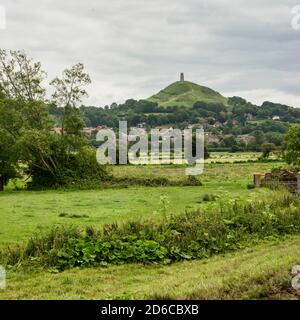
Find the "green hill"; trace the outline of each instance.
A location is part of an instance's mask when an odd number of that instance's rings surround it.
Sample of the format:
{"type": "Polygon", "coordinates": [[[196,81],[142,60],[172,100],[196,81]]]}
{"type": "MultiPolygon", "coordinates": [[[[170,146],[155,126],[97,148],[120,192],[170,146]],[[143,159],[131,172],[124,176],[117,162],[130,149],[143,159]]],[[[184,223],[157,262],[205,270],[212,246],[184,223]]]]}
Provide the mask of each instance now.
{"type": "Polygon", "coordinates": [[[220,103],[227,106],[227,99],[219,93],[209,88],[187,81],[176,81],[167,87],[156,94],[146,100],[157,102],[161,106],[181,106],[192,107],[194,103],[199,101],[209,103],[220,103]]]}

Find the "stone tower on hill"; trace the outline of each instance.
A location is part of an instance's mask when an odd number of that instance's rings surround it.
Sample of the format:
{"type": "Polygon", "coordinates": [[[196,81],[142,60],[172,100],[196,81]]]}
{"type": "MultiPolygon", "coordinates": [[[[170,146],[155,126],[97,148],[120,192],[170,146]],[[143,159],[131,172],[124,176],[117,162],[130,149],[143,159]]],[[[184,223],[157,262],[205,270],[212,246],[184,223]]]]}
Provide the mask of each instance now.
{"type": "Polygon", "coordinates": [[[180,81],[184,81],[184,73],[180,73],[180,81]]]}

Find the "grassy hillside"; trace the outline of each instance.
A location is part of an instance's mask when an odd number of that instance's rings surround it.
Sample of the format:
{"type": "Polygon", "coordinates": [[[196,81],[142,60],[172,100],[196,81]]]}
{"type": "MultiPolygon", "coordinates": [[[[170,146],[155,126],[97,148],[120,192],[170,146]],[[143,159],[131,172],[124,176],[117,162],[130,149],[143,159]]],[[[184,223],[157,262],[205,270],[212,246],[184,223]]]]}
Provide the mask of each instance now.
{"type": "Polygon", "coordinates": [[[187,81],[178,81],[173,83],[158,93],[147,99],[150,101],[157,102],[161,106],[181,106],[192,107],[195,102],[199,101],[209,103],[219,103],[227,105],[227,99],[217,92],[209,88],[187,81]]]}

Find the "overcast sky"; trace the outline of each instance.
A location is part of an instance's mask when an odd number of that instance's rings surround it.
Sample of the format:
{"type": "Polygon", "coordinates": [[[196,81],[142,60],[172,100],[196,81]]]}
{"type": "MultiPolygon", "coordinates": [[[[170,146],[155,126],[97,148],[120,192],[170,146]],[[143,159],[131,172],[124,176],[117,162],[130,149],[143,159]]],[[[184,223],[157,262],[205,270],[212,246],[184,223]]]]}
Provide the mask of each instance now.
{"type": "Polygon", "coordinates": [[[48,72],[49,80],[66,68],[77,62],[83,62],[93,81],[88,90],[90,96],[84,103],[101,106],[115,102],[122,102],[129,98],[139,99],[148,97],[169,84],[179,79],[179,72],[185,72],[185,79],[213,88],[226,96],[239,95],[259,104],[266,100],[288,104],[300,107],[300,30],[294,30],[291,25],[292,15],[291,10],[300,0],[137,0],[12,0],[0,0],[0,4],[6,9],[6,30],[0,30],[1,49],[23,49],[32,57],[42,62],[44,69],[48,72]]]}

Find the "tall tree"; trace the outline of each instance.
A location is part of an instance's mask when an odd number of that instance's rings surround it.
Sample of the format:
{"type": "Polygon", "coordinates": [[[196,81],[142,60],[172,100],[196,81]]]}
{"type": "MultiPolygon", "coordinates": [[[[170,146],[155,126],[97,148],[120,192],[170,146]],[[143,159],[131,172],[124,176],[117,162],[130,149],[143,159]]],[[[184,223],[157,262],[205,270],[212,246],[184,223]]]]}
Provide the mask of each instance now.
{"type": "Polygon", "coordinates": [[[25,101],[40,101],[44,99],[45,93],[45,88],[41,85],[47,75],[41,68],[41,64],[38,62],[33,62],[33,60],[28,58],[24,52],[20,51],[12,51],[0,50],[0,86],[7,98],[14,99],[19,99],[25,101]]]}
{"type": "MultiPolygon", "coordinates": [[[[20,139],[26,136],[28,130],[45,130],[50,131],[51,123],[49,115],[45,112],[44,103],[45,90],[41,84],[47,75],[41,68],[41,64],[28,58],[24,52],[18,51],[10,51],[0,50],[0,120],[1,140],[0,163],[1,161],[0,173],[2,181],[2,186],[8,182],[9,178],[13,178],[16,174],[18,161],[25,148],[27,153],[32,152],[33,146],[31,145],[25,146],[19,143],[20,139]]],[[[36,157],[41,158],[41,154],[36,154],[36,157]]]]}
{"type": "Polygon", "coordinates": [[[288,164],[291,164],[296,166],[300,166],[300,125],[291,125],[289,128],[285,138],[285,151],[284,155],[286,160],[288,164]]]}
{"type": "Polygon", "coordinates": [[[8,51],[0,50],[0,129],[5,133],[1,147],[5,152],[0,151],[1,170],[0,175],[4,177],[4,171],[8,172],[2,180],[7,182],[8,177],[14,175],[13,171],[14,165],[11,160],[12,150],[17,150],[18,159],[26,163],[26,171],[33,177],[32,181],[37,181],[42,184],[44,179],[45,184],[50,185],[60,179],[62,172],[66,171],[64,167],[71,158],[76,164],[76,154],[87,143],[82,131],[84,124],[80,110],[76,108],[83,97],[87,95],[84,87],[91,82],[82,64],[78,64],[64,71],[62,79],[56,78],[51,82],[55,89],[52,100],[62,109],[63,135],[56,135],[51,132],[53,121],[46,111],[45,90],[42,85],[47,74],[41,69],[41,64],[28,58],[25,53],[18,51],[8,51]],[[7,149],[7,140],[12,147],[7,149]]]}
{"type": "Polygon", "coordinates": [[[13,149],[13,138],[5,131],[0,128],[0,191],[4,191],[4,187],[8,182],[9,180],[17,177],[18,175],[18,162],[16,156],[13,149]]]}
{"type": "Polygon", "coordinates": [[[57,77],[49,83],[55,88],[53,95],[52,96],[53,101],[58,107],[62,107],[61,121],[62,129],[62,134],[66,133],[74,135],[80,135],[84,126],[83,118],[80,111],[76,108],[83,98],[87,96],[87,93],[85,87],[91,83],[90,77],[84,70],[84,66],[82,63],[78,63],[70,68],[63,71],[62,78],[57,77]]]}
{"type": "Polygon", "coordinates": [[[263,143],[261,146],[261,150],[263,154],[262,153],[263,158],[268,158],[270,156],[271,152],[275,151],[276,149],[276,145],[272,143],[263,143]]]}

